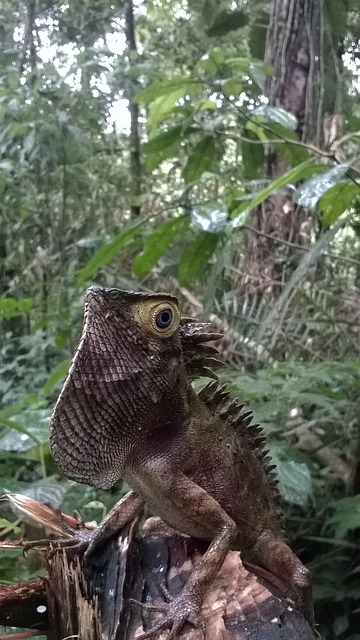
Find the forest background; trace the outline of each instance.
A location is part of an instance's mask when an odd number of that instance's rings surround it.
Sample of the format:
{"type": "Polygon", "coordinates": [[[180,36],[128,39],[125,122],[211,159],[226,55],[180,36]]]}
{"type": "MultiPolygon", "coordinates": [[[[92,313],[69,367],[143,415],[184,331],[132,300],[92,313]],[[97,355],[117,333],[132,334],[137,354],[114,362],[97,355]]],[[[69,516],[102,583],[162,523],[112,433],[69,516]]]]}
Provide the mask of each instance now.
{"type": "MultiPolygon", "coordinates": [[[[360,373],[359,317],[360,313],[360,13],[357,0],[260,0],[232,2],[225,0],[74,1],[68,4],[49,0],[0,1],[0,472],[1,492],[16,492],[60,506],[66,512],[78,508],[86,520],[99,520],[125,490],[122,485],[107,493],[65,480],[51,460],[46,426],[81,331],[83,294],[93,282],[127,289],[172,292],[178,296],[184,313],[209,320],[226,335],[220,349],[227,364],[220,377],[245,399],[267,432],[285,502],[289,537],[296,552],[313,571],[317,621],[323,639],[360,640],[360,432],[359,425],[360,373]]],[[[36,562],[13,550],[0,554],[0,572],[3,583],[29,578],[38,574],[36,562]]],[[[0,525],[1,537],[42,536],[3,504],[0,525]]]]}

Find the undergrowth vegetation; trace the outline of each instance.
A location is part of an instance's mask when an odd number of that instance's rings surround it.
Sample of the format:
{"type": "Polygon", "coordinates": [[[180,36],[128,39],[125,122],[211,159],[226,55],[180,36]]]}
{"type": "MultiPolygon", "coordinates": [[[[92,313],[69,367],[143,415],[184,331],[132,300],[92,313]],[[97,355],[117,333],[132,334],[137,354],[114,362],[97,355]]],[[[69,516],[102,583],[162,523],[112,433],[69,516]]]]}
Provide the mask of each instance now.
{"type": "MultiPolygon", "coordinates": [[[[4,31],[0,55],[0,493],[20,493],[61,507],[64,512],[80,511],[85,520],[100,520],[126,489],[121,484],[108,493],[67,481],[53,464],[48,445],[48,420],[81,332],[84,290],[94,282],[123,289],[168,291],[178,296],[183,314],[207,320],[225,336],[219,346],[225,365],[219,376],[251,408],[267,434],[285,506],[287,531],[294,549],[313,571],[316,614],[323,640],[360,640],[360,352],[359,329],[360,287],[359,42],[359,10],[355,1],[326,0],[321,11],[322,38],[311,23],[320,62],[316,84],[321,90],[313,136],[305,137],[303,119],[310,116],[310,107],[299,117],[271,97],[270,85],[278,76],[274,56],[264,50],[266,32],[271,26],[271,12],[284,1],[242,3],[239,9],[229,2],[126,2],[127,13],[104,0],[97,8],[86,2],[47,6],[42,3],[0,3],[4,31]],[[129,7],[135,16],[137,49],[129,25],[129,7]],[[53,45],[56,55],[45,53],[53,45]]],[[[10,583],[35,577],[40,571],[35,558],[11,549],[0,553],[1,582],[10,583]]],[[[2,538],[42,537],[43,533],[3,501],[1,505],[0,531],[2,538]]]]}

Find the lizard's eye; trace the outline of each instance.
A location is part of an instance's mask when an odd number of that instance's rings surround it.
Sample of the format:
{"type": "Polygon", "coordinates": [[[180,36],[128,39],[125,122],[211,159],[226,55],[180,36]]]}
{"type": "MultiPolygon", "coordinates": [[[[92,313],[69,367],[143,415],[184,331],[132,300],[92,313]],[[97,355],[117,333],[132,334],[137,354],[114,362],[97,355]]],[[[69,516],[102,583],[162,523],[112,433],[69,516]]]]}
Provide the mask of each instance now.
{"type": "Polygon", "coordinates": [[[151,300],[141,302],[134,311],[134,317],[147,327],[150,332],[160,339],[164,339],[173,336],[178,329],[180,321],[180,313],[177,303],[170,300],[160,300],[151,300]]]}
{"type": "Polygon", "coordinates": [[[177,305],[169,301],[164,301],[162,302],[158,302],[151,304],[148,308],[149,328],[160,337],[169,337],[173,335],[178,328],[180,320],[180,313],[177,305]]]}
{"type": "Polygon", "coordinates": [[[107,293],[108,298],[112,300],[114,300],[118,299],[119,295],[119,290],[114,288],[115,289],[110,289],[107,293]]]}
{"type": "Polygon", "coordinates": [[[170,309],[165,309],[161,311],[157,314],[155,319],[157,327],[160,329],[166,329],[171,324],[173,316],[172,310],[169,308],[170,309]]]}

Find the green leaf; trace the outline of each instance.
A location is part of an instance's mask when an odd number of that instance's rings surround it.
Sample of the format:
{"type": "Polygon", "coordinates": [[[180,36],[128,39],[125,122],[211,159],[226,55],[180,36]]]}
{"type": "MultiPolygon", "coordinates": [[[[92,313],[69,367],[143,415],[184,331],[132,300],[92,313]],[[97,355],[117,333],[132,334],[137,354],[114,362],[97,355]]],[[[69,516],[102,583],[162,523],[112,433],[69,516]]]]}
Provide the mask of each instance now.
{"type": "Polygon", "coordinates": [[[46,395],[58,384],[58,382],[62,380],[67,373],[71,362],[69,359],[67,359],[59,364],[57,368],[52,372],[44,386],[43,390],[46,395]]]}
{"type": "Polygon", "coordinates": [[[198,64],[198,68],[206,71],[213,74],[218,74],[225,60],[225,50],[216,46],[214,49],[203,55],[198,64]]]}
{"type": "Polygon", "coordinates": [[[298,462],[294,460],[286,460],[282,459],[281,454],[277,447],[271,447],[270,452],[276,466],[277,476],[281,493],[287,502],[299,505],[305,505],[312,495],[312,483],[310,470],[306,464],[298,462]]]}
{"type": "Polygon", "coordinates": [[[55,337],[55,341],[56,347],[60,350],[62,350],[65,346],[70,336],[70,324],[68,329],[61,329],[56,333],[55,337]]]}
{"type": "MultiPolygon", "coordinates": [[[[260,204],[274,192],[286,185],[294,183],[317,172],[323,171],[323,165],[316,165],[312,164],[312,159],[309,159],[279,177],[273,181],[264,189],[257,194],[247,205],[246,211],[250,211],[260,204]]],[[[241,226],[244,215],[244,211],[242,211],[240,215],[235,218],[232,223],[234,228],[241,226]]]]}
{"type": "Polygon", "coordinates": [[[321,197],[317,205],[317,209],[321,215],[321,220],[324,225],[328,227],[336,221],[339,217],[360,195],[360,190],[359,186],[349,181],[341,182],[327,190],[325,194],[321,197]]]}
{"type": "Polygon", "coordinates": [[[33,305],[33,300],[30,298],[17,299],[12,297],[4,297],[0,299],[0,318],[9,319],[18,315],[21,313],[25,313],[30,310],[33,305]]]}
{"type": "Polygon", "coordinates": [[[323,393],[317,393],[302,391],[299,395],[299,404],[307,406],[311,406],[311,405],[331,410],[333,406],[333,401],[329,398],[323,393]]]}
{"type": "Polygon", "coordinates": [[[209,37],[220,36],[224,35],[231,31],[235,30],[246,25],[248,22],[248,18],[245,12],[239,9],[233,11],[221,10],[216,14],[212,23],[206,30],[206,32],[209,37]]]}
{"type": "Polygon", "coordinates": [[[291,142],[285,142],[280,140],[276,142],[280,135],[290,140],[294,140],[294,142],[299,142],[299,139],[296,133],[284,128],[281,125],[273,124],[270,126],[274,133],[273,137],[269,131],[266,132],[269,139],[273,139],[273,145],[279,154],[290,166],[294,167],[307,160],[310,156],[308,149],[298,144],[291,144],[291,142]]]}
{"type": "Polygon", "coordinates": [[[220,204],[209,203],[198,207],[194,207],[191,212],[191,222],[195,228],[212,233],[218,233],[224,231],[226,227],[228,218],[228,213],[227,208],[220,204]]]}
{"type": "Polygon", "coordinates": [[[273,74],[273,70],[271,65],[262,62],[258,62],[250,61],[249,68],[249,75],[251,79],[255,82],[262,91],[265,91],[267,77],[273,74]]]}
{"type": "Polygon", "coordinates": [[[246,126],[246,133],[253,132],[261,141],[265,143],[269,141],[273,141],[273,146],[279,154],[290,166],[295,167],[311,157],[307,148],[299,143],[299,139],[296,133],[276,123],[263,123],[267,126],[263,126],[254,122],[249,122],[246,126]],[[294,144],[291,143],[293,139],[294,144]]]}
{"type": "Polygon", "coordinates": [[[198,111],[203,111],[207,110],[216,111],[217,109],[216,101],[215,103],[212,99],[206,99],[206,100],[195,103],[194,106],[195,111],[200,110],[198,111]]]}
{"type": "Polygon", "coordinates": [[[181,144],[181,139],[177,139],[179,140],[175,141],[162,150],[151,154],[146,153],[144,160],[145,171],[150,173],[156,169],[163,162],[177,155],[179,148],[181,144]]]}
{"type": "Polygon", "coordinates": [[[174,155],[179,148],[182,141],[183,125],[176,125],[157,135],[143,145],[143,149],[145,157],[145,166],[147,171],[152,171],[166,159],[174,155]]]}
{"type": "Polygon", "coordinates": [[[147,274],[165,252],[174,238],[181,232],[187,228],[189,224],[189,216],[182,216],[170,220],[162,224],[155,229],[155,231],[146,238],[144,251],[136,257],[133,263],[133,271],[137,277],[142,277],[147,274]]]}
{"type": "Polygon", "coordinates": [[[231,78],[222,83],[222,92],[226,95],[232,96],[237,96],[241,93],[243,86],[242,82],[237,78],[231,78]]]}
{"type": "Polygon", "coordinates": [[[310,210],[314,210],[319,199],[329,189],[341,181],[349,168],[349,163],[343,163],[332,167],[328,170],[321,173],[320,175],[308,180],[297,189],[294,195],[294,199],[300,206],[309,208],[310,210]]]}
{"type": "Polygon", "coordinates": [[[230,69],[238,74],[244,75],[249,72],[249,66],[250,62],[248,57],[233,57],[231,58],[227,58],[225,61],[226,66],[230,69]]]}
{"type": "Polygon", "coordinates": [[[261,139],[264,140],[272,140],[274,147],[281,156],[290,166],[295,167],[310,157],[308,149],[306,147],[299,144],[299,139],[297,133],[277,123],[266,123],[266,129],[260,123],[256,125],[252,122],[245,127],[258,134],[259,130],[262,130],[261,139]],[[290,140],[293,140],[297,144],[292,144],[290,140]]]}
{"type": "Polygon", "coordinates": [[[147,219],[141,219],[143,220],[137,221],[117,235],[108,243],[102,246],[99,250],[78,273],[78,278],[76,284],[77,287],[81,288],[89,278],[101,268],[112,261],[116,257],[120,250],[126,246],[129,241],[147,221],[147,219]]]}
{"type": "Polygon", "coordinates": [[[216,150],[214,137],[211,134],[205,137],[198,143],[189,157],[183,172],[183,176],[186,183],[193,182],[200,178],[203,173],[211,169],[216,155],[216,150]]]}
{"type": "Polygon", "coordinates": [[[310,157],[307,147],[299,145],[299,138],[295,130],[297,126],[297,121],[294,116],[283,109],[263,106],[254,110],[255,116],[251,116],[251,121],[246,124],[246,131],[252,131],[263,141],[273,140],[273,145],[279,154],[291,167],[295,167],[306,160],[310,157]],[[291,144],[291,140],[293,140],[296,144],[291,144]]]}
{"type": "Polygon", "coordinates": [[[342,538],[346,536],[349,531],[360,528],[360,495],[354,495],[356,496],[347,497],[333,502],[331,506],[334,508],[334,514],[329,518],[328,522],[335,526],[334,527],[336,537],[342,538]]]}
{"type": "Polygon", "coordinates": [[[174,91],[158,97],[150,103],[149,114],[147,123],[150,130],[154,128],[161,122],[172,112],[174,107],[180,98],[181,99],[184,95],[184,89],[181,87],[174,91]]]}
{"type": "Polygon", "coordinates": [[[152,138],[142,146],[145,153],[151,153],[164,150],[171,144],[179,139],[183,130],[183,125],[177,125],[166,130],[160,133],[152,138]]]}
{"type": "Polygon", "coordinates": [[[259,140],[263,141],[267,141],[268,140],[267,133],[265,129],[262,125],[264,122],[264,118],[254,117],[253,119],[246,124],[246,129],[245,127],[246,132],[251,131],[257,136],[259,140]]]}
{"type": "MultiPolygon", "coordinates": [[[[1,436],[0,441],[0,449],[8,451],[11,450],[22,450],[23,443],[29,439],[32,439],[37,444],[41,443],[36,434],[32,433],[30,430],[25,427],[20,423],[12,419],[9,419],[1,415],[0,416],[0,424],[5,426],[12,430],[11,432],[1,436]],[[8,441],[14,441],[14,448],[8,448],[8,441]],[[19,438],[19,437],[14,431],[23,434],[24,438],[19,438]]],[[[34,447],[34,442],[30,443],[30,447],[34,447]]]]}
{"type": "Polygon", "coordinates": [[[14,533],[18,534],[19,532],[20,534],[21,529],[13,523],[4,518],[0,518],[0,528],[4,528],[8,529],[14,533]]]}
{"type": "Polygon", "coordinates": [[[253,131],[247,131],[247,140],[242,139],[241,146],[243,163],[243,170],[245,179],[250,180],[260,178],[263,170],[264,158],[264,149],[263,145],[259,144],[259,139],[253,131]],[[251,139],[257,142],[255,143],[251,143],[251,139]]]}
{"type": "Polygon", "coordinates": [[[193,242],[188,247],[182,256],[179,264],[178,271],[179,282],[181,286],[188,286],[195,278],[199,273],[207,264],[209,260],[216,248],[220,235],[206,232],[202,232],[196,236],[193,242]]]}
{"type": "Polygon", "coordinates": [[[298,123],[297,119],[294,115],[287,111],[279,107],[273,107],[266,105],[262,105],[254,109],[252,113],[258,116],[264,116],[269,122],[273,122],[293,131],[297,130],[298,123]]]}
{"type": "Polygon", "coordinates": [[[204,84],[201,80],[192,78],[185,76],[186,77],[181,77],[171,80],[165,80],[153,82],[147,87],[138,92],[134,99],[134,102],[148,104],[157,99],[161,96],[170,94],[179,91],[178,98],[179,100],[181,89],[181,95],[183,96],[188,93],[197,94],[204,84]]]}
{"type": "MultiPolygon", "coordinates": [[[[202,5],[201,12],[201,17],[202,23],[206,26],[211,23],[213,19],[213,15],[217,12],[218,6],[218,0],[201,0],[197,0],[200,5],[202,5]]],[[[194,0],[188,0],[189,7],[194,4],[194,0]]]]}

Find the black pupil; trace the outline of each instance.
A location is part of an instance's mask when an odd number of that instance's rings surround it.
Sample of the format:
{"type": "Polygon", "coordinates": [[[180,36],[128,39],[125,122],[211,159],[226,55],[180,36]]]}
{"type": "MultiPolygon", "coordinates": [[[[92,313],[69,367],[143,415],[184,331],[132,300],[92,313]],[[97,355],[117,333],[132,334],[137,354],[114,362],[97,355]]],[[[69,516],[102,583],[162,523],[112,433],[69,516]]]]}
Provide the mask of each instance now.
{"type": "Polygon", "coordinates": [[[170,324],[172,320],[172,312],[169,308],[158,313],[156,317],[156,323],[159,328],[167,328],[170,324]]]}

